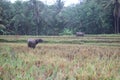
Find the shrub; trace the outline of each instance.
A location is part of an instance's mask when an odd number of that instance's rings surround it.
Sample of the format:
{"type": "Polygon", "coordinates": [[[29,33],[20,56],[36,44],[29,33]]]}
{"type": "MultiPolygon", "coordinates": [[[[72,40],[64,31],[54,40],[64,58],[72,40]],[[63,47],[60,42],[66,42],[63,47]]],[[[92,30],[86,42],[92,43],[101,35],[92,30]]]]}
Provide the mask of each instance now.
{"type": "Polygon", "coordinates": [[[64,28],[62,32],[62,33],[59,34],[61,35],[73,35],[73,31],[67,28],[64,28]]]}

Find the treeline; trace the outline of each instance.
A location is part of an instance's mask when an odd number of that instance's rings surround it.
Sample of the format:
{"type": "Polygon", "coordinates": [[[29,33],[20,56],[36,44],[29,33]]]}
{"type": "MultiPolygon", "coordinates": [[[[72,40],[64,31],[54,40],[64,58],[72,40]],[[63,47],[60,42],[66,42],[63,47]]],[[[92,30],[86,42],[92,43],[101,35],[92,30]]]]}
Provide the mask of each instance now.
{"type": "Polygon", "coordinates": [[[10,35],[59,35],[70,34],[68,35],[74,34],[79,31],[84,32],[88,34],[98,34],[113,33],[115,32],[114,25],[114,19],[113,15],[114,7],[114,1],[116,0],[109,1],[111,0],[82,0],[82,2],[80,1],[80,3],[66,7],[64,5],[64,1],[60,0],[56,0],[55,4],[51,5],[44,4],[44,3],[39,0],[31,0],[25,1],[23,2],[19,0],[14,3],[12,3],[7,0],[0,0],[0,34],[3,35],[5,34],[10,35]]]}

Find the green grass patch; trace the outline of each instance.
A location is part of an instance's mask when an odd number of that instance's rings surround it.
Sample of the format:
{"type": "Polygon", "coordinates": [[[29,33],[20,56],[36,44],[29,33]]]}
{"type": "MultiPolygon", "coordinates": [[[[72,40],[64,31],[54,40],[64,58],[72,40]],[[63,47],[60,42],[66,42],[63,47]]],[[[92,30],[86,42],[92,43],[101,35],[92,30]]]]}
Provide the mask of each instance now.
{"type": "Polygon", "coordinates": [[[114,35],[116,34],[107,35],[103,34],[101,35],[87,35],[83,37],[69,36],[12,36],[8,35],[7,37],[7,35],[3,36],[0,36],[0,42],[13,43],[23,43],[27,42],[27,39],[30,38],[40,38],[44,40],[44,43],[68,43],[75,44],[79,43],[77,44],[86,43],[120,43],[120,35],[114,35]]]}
{"type": "Polygon", "coordinates": [[[28,41],[25,40],[10,40],[4,39],[0,39],[0,42],[11,43],[24,43],[28,41]]]}

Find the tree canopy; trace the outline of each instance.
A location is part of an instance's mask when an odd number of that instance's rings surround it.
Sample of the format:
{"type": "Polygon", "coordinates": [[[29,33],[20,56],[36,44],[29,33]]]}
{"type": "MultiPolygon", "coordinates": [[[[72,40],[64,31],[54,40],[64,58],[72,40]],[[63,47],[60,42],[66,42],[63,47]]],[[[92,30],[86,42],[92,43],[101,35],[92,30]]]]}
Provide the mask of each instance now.
{"type": "MultiPolygon", "coordinates": [[[[77,32],[83,32],[87,34],[102,34],[119,33],[120,31],[120,22],[119,20],[117,28],[116,27],[115,24],[115,18],[113,15],[115,11],[115,2],[116,0],[80,0],[80,3],[71,5],[66,7],[64,5],[64,1],[60,0],[56,0],[55,4],[51,5],[44,4],[44,3],[39,0],[17,1],[13,3],[7,0],[0,0],[0,34],[2,35],[6,34],[7,35],[59,35],[70,34],[68,35],[74,34],[77,32]],[[116,31],[115,29],[118,29],[117,30],[117,33],[116,31]]],[[[118,14],[120,15],[120,9],[118,6],[119,13],[118,14]]],[[[120,5],[120,1],[118,0],[119,5],[120,5]]],[[[120,19],[120,16],[117,18],[120,19]]]]}

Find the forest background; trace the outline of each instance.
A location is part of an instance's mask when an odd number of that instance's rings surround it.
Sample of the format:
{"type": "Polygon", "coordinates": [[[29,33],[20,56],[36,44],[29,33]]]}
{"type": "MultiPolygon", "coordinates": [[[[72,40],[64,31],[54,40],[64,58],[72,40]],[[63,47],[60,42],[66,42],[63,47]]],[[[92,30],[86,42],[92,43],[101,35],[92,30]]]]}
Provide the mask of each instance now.
{"type": "Polygon", "coordinates": [[[119,5],[120,7],[119,0],[81,0],[78,4],[74,4],[69,6],[64,6],[64,1],[60,0],[56,0],[56,1],[54,4],[50,5],[48,5],[42,2],[43,1],[36,0],[20,1],[20,0],[13,3],[12,3],[8,0],[0,0],[0,34],[3,35],[72,35],[76,33],[77,32],[83,32],[87,34],[109,34],[118,33],[120,32],[119,25],[116,32],[115,27],[115,20],[113,15],[115,12],[119,12],[116,10],[120,10],[119,5]],[[118,5],[118,7],[115,7],[115,5],[118,5]]]}

